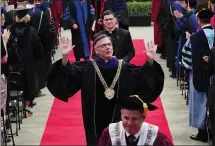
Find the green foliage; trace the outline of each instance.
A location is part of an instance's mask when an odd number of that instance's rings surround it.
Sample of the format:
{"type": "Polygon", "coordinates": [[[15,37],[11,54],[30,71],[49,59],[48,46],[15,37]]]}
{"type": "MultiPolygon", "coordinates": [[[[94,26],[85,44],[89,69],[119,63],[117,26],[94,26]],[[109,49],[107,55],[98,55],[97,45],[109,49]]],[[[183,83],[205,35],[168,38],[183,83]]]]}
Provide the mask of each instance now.
{"type": "Polygon", "coordinates": [[[129,16],[147,16],[151,15],[151,10],[152,4],[149,0],[148,2],[127,2],[127,4],[128,12],[129,16]]]}

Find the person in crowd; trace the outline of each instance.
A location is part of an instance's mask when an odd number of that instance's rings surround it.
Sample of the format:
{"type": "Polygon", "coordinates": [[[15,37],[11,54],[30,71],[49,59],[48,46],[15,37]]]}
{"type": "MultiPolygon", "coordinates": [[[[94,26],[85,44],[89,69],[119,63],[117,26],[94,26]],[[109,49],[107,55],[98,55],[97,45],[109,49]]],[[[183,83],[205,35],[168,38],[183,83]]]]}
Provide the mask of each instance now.
{"type": "Polygon", "coordinates": [[[94,34],[100,32],[102,29],[103,31],[103,25],[102,27],[101,19],[100,19],[104,11],[104,8],[105,0],[92,0],[92,4],[95,9],[95,11],[96,19],[97,23],[95,23],[95,27],[94,34]]]}
{"type": "MultiPolygon", "coordinates": [[[[41,91],[45,86],[46,88],[46,77],[47,73],[49,70],[52,63],[51,56],[52,51],[55,38],[55,31],[54,33],[50,32],[51,24],[51,17],[52,17],[50,12],[51,12],[48,7],[44,5],[44,1],[34,0],[28,0],[28,7],[30,8],[29,13],[29,14],[31,17],[29,24],[30,25],[37,31],[42,42],[43,48],[43,55],[44,60],[38,60],[37,63],[36,68],[37,66],[37,71],[38,87],[39,85],[38,91],[36,95],[37,97],[39,96],[43,96],[46,95],[41,92],[41,91]]],[[[33,102],[32,105],[34,105],[37,103],[33,102]]]]}
{"type": "MultiPolygon", "coordinates": [[[[177,52],[178,43],[177,43],[180,37],[179,36],[176,30],[176,24],[177,24],[179,20],[175,19],[178,18],[173,15],[176,14],[185,14],[186,10],[182,7],[183,5],[182,1],[169,1],[163,0],[165,1],[161,1],[161,6],[157,20],[160,24],[162,33],[163,43],[163,47],[166,49],[159,48],[157,49],[162,49],[157,51],[162,53],[161,54],[160,58],[165,59],[167,59],[167,67],[169,68],[170,74],[169,76],[175,78],[176,76],[176,69],[175,67],[177,52]]],[[[184,22],[180,23],[183,24],[184,24],[184,22]]]]}
{"type": "Polygon", "coordinates": [[[49,0],[49,4],[50,4],[51,11],[55,24],[55,30],[56,34],[55,37],[56,47],[59,43],[59,39],[58,38],[60,30],[61,20],[61,19],[63,15],[63,0],[49,0]]]}
{"type": "Polygon", "coordinates": [[[127,98],[127,100],[120,103],[121,107],[121,121],[120,121],[116,123],[112,123],[106,128],[104,130],[99,140],[99,142],[98,146],[105,146],[124,145],[142,145],[163,146],[173,146],[172,142],[161,132],[158,126],[145,122],[145,119],[147,115],[148,107],[142,100],[138,95],[132,95],[127,98]]]}
{"type": "Polygon", "coordinates": [[[33,101],[35,97],[36,92],[38,91],[37,76],[37,71],[35,67],[36,65],[37,60],[42,60],[43,58],[43,50],[41,41],[36,30],[32,27],[28,25],[29,20],[30,22],[30,17],[28,13],[29,11],[30,10],[24,7],[18,6],[16,10],[15,9],[16,13],[15,15],[16,21],[7,29],[9,29],[11,33],[11,38],[16,41],[16,45],[14,45],[14,41],[11,43],[8,42],[8,47],[12,50],[18,50],[19,52],[19,61],[15,62],[16,63],[11,64],[10,69],[11,67],[11,71],[18,72],[22,74],[24,82],[19,84],[24,84],[24,94],[25,106],[26,116],[34,114],[28,109],[32,106],[31,104],[33,101]]]}
{"type": "Polygon", "coordinates": [[[190,36],[197,32],[199,25],[197,20],[196,13],[195,15],[196,11],[197,1],[195,1],[189,0],[188,3],[188,13],[190,13],[190,15],[188,19],[187,23],[185,27],[186,38],[187,40],[182,50],[182,61],[181,61],[183,66],[188,73],[192,68],[192,60],[191,47],[190,36]]]}
{"type": "Polygon", "coordinates": [[[110,0],[106,0],[104,6],[104,11],[109,10],[113,11],[116,15],[118,22],[118,24],[119,28],[127,30],[129,30],[129,24],[128,11],[127,7],[126,0],[120,0],[114,1],[110,0]]]}
{"type": "Polygon", "coordinates": [[[210,73],[211,77],[211,85],[209,89],[208,97],[207,102],[207,108],[209,108],[209,117],[210,121],[209,122],[211,126],[211,127],[210,131],[211,129],[212,142],[212,146],[214,146],[215,144],[215,104],[214,106],[215,102],[215,79],[214,77],[215,73],[214,68],[215,70],[215,61],[214,63],[215,59],[215,48],[213,47],[210,51],[210,52],[209,56],[204,56],[203,59],[204,61],[208,63],[208,64],[207,68],[210,73]]]}
{"type": "Polygon", "coordinates": [[[192,71],[190,74],[190,87],[192,92],[190,93],[189,100],[189,120],[190,118],[189,125],[192,127],[198,128],[198,134],[196,135],[192,135],[189,137],[193,140],[196,140],[205,142],[208,141],[208,134],[206,128],[206,118],[207,110],[206,106],[207,100],[207,95],[206,97],[210,84],[210,77],[208,72],[205,68],[207,65],[202,58],[209,55],[210,50],[213,46],[214,40],[214,30],[212,26],[210,24],[210,20],[214,13],[210,10],[199,10],[201,11],[197,13],[197,18],[199,25],[202,29],[201,29],[194,34],[190,39],[191,39],[192,61],[192,71]]]}
{"type": "MultiPolygon", "coordinates": [[[[6,21],[5,24],[5,28],[9,26],[16,21],[15,20],[16,15],[15,17],[16,11],[16,9],[13,9],[11,10],[6,13],[5,12],[5,17],[6,21]]],[[[15,0],[14,6],[15,8],[20,7],[26,7],[27,3],[27,1],[25,0],[15,0]]]]}
{"type": "MultiPolygon", "coordinates": [[[[98,22],[100,22],[100,18],[105,11],[110,10],[115,13],[116,17],[118,21],[118,27],[122,29],[129,30],[129,23],[128,12],[126,0],[114,0],[116,1],[110,0],[95,0],[94,3],[95,9],[96,7],[97,20],[99,20],[98,22]]],[[[97,24],[101,26],[98,26],[99,30],[103,29],[102,27],[102,23],[99,23],[97,24]]]]}
{"type": "MultiPolygon", "coordinates": [[[[6,64],[8,60],[8,55],[7,44],[10,36],[10,32],[6,29],[4,29],[0,28],[2,29],[1,32],[1,109],[3,110],[4,114],[6,114],[6,110],[7,94],[7,66],[6,64]]],[[[5,19],[4,16],[5,10],[2,6],[1,11],[1,26],[4,26],[5,19]]]]}
{"type": "MultiPolygon", "coordinates": [[[[171,72],[170,77],[176,77],[177,74],[180,74],[180,72],[183,72],[181,68],[180,70],[181,54],[181,52],[185,42],[186,42],[186,34],[185,36],[187,22],[189,18],[190,14],[187,10],[188,10],[188,0],[179,1],[181,0],[177,1],[176,0],[175,5],[176,5],[180,6],[180,10],[174,8],[172,13],[175,19],[175,28],[177,37],[176,41],[177,43],[175,47],[174,46],[175,50],[172,52],[174,52],[171,56],[171,57],[174,61],[173,60],[174,64],[171,65],[171,72]]],[[[169,49],[171,49],[170,47],[169,49]]]]}
{"type": "Polygon", "coordinates": [[[82,106],[84,126],[86,134],[87,145],[96,145],[103,130],[112,122],[116,122],[120,120],[120,108],[116,104],[116,100],[123,100],[130,95],[136,93],[144,97],[144,101],[147,102],[153,101],[159,96],[163,89],[164,79],[164,74],[161,67],[154,59],[156,50],[152,44],[148,45],[148,49],[145,52],[148,58],[148,62],[141,66],[132,65],[120,60],[113,56],[113,46],[111,40],[111,38],[104,34],[101,34],[94,40],[93,47],[98,57],[95,58],[88,61],[69,63],[68,58],[69,54],[75,46],[68,45],[68,39],[63,37],[61,41],[61,46],[62,59],[54,63],[48,75],[47,86],[53,96],[63,101],[67,102],[70,96],[71,97],[81,89],[82,99],[82,106]]]}
{"type": "MultiPolygon", "coordinates": [[[[107,35],[111,38],[113,45],[113,55],[117,57],[115,58],[122,59],[126,62],[130,62],[133,57],[135,56],[135,52],[133,44],[130,33],[129,31],[119,28],[116,27],[117,19],[115,15],[111,10],[108,10],[104,12],[101,18],[104,26],[104,30],[103,30],[98,33],[94,35],[94,38],[102,34],[106,34],[107,35]]],[[[95,52],[94,50],[93,56],[95,56],[95,52]]]]}
{"type": "Polygon", "coordinates": [[[66,1],[66,6],[64,13],[64,18],[69,23],[68,26],[62,26],[66,29],[71,29],[72,37],[72,44],[76,46],[74,49],[74,54],[76,61],[80,61],[81,59],[88,60],[89,60],[91,54],[90,49],[90,34],[91,30],[95,17],[95,13],[94,9],[91,4],[90,0],[72,0],[70,1],[66,1]]]}
{"type": "MultiPolygon", "coordinates": [[[[211,87],[210,85],[207,101],[207,107],[209,110],[209,116],[211,128],[212,142],[212,146],[214,146],[215,144],[215,91],[214,93],[215,89],[215,69],[214,71],[215,67],[215,61],[214,63],[215,59],[215,43],[213,43],[213,47],[210,51],[209,56],[203,56],[203,60],[208,63],[207,68],[211,76],[210,81],[211,79],[211,87]]],[[[214,0],[211,0],[211,9],[214,13],[214,7],[213,9],[215,2],[214,0]]],[[[211,26],[213,26],[212,23],[211,26]]],[[[214,15],[213,18],[214,20],[214,15]]]]}

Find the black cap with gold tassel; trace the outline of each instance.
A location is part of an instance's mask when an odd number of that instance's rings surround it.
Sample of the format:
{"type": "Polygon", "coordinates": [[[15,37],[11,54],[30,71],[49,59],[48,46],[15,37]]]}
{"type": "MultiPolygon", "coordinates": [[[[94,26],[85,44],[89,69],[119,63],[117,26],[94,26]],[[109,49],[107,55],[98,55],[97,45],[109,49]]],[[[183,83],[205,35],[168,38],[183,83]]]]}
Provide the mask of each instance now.
{"type": "Polygon", "coordinates": [[[145,103],[144,102],[138,95],[132,95],[130,96],[126,99],[122,101],[120,101],[121,108],[124,109],[133,110],[137,110],[141,112],[142,114],[143,112],[143,116],[146,117],[148,110],[156,110],[154,109],[158,108],[153,105],[145,103]]]}

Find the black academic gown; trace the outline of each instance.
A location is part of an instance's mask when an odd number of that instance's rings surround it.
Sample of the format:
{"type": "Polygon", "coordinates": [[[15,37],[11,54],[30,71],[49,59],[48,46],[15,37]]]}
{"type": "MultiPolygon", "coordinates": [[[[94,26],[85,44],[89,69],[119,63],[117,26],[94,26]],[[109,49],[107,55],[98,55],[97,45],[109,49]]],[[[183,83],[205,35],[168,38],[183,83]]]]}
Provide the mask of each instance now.
{"type": "Polygon", "coordinates": [[[212,146],[214,146],[215,144],[215,76],[214,78],[215,74],[215,48],[213,48],[210,50],[210,54],[208,66],[207,68],[210,74],[211,75],[212,75],[211,81],[211,85],[209,89],[208,97],[207,102],[207,107],[209,108],[210,118],[211,127],[212,139],[212,146]]]}
{"type": "MultiPolygon", "coordinates": [[[[28,100],[33,101],[34,97],[34,95],[38,90],[39,86],[37,80],[37,69],[35,68],[37,61],[42,60],[43,58],[43,50],[41,41],[37,33],[34,28],[26,24],[22,23],[15,23],[9,27],[9,29],[11,33],[10,40],[12,37],[14,41],[8,41],[7,45],[9,50],[18,50],[19,58],[17,62],[10,63],[10,67],[11,71],[16,72],[21,72],[24,80],[25,91],[24,89],[24,96],[25,100],[28,100]],[[15,40],[17,40],[16,44],[15,40]],[[16,30],[18,29],[19,31],[16,30]]],[[[14,58],[9,57],[12,59],[14,58]]]]}
{"type": "Polygon", "coordinates": [[[63,4],[66,5],[70,10],[70,16],[71,16],[69,20],[71,28],[72,38],[72,44],[76,46],[74,49],[74,54],[77,61],[80,61],[80,58],[89,58],[90,54],[90,34],[93,22],[95,18],[94,17],[95,12],[91,11],[91,4],[90,0],[86,0],[84,1],[82,0],[71,0],[66,2],[68,4],[63,4]],[[78,29],[73,29],[72,27],[75,23],[78,27],[78,29]],[[81,1],[82,1],[84,2],[82,3],[81,1]]]}
{"type": "Polygon", "coordinates": [[[201,30],[195,33],[195,35],[191,36],[190,41],[191,39],[192,61],[193,79],[193,84],[195,89],[199,92],[205,92],[207,93],[209,88],[210,82],[210,74],[208,70],[207,69],[207,63],[202,59],[204,55],[205,56],[209,56],[210,49],[209,47],[207,38],[203,30],[204,29],[214,29],[210,26],[206,26],[208,27],[205,27],[201,30]]]}
{"type": "MultiPolygon", "coordinates": [[[[112,122],[117,122],[121,119],[120,112],[120,107],[116,104],[116,100],[117,101],[123,100],[133,94],[137,94],[144,98],[143,100],[146,102],[150,102],[155,100],[159,96],[163,89],[164,81],[164,74],[162,69],[160,65],[156,62],[151,66],[147,63],[142,66],[137,66],[129,64],[124,62],[122,67],[121,74],[117,83],[114,89],[116,93],[114,98],[110,100],[106,99],[104,95],[104,90],[103,86],[98,78],[94,67],[90,61],[71,63],[73,64],[68,63],[66,67],[62,66],[62,59],[54,63],[48,75],[47,86],[52,95],[57,98],[63,101],[67,102],[70,96],[71,97],[81,89],[82,101],[82,109],[85,132],[86,132],[86,140],[88,145],[96,145],[101,134],[104,129],[112,122]]],[[[102,59],[96,58],[96,61],[100,69],[102,74],[108,85],[111,84],[117,70],[118,62],[116,59],[112,59],[106,64],[102,59]]]]}
{"type": "Polygon", "coordinates": [[[46,70],[47,64],[50,64],[50,61],[51,57],[47,54],[50,54],[51,48],[50,42],[52,42],[49,31],[50,17],[49,12],[43,12],[42,14],[42,10],[40,10],[39,6],[38,6],[29,10],[29,13],[31,17],[31,19],[29,23],[38,33],[42,43],[43,47],[43,52],[44,60],[37,61],[36,66],[38,74],[38,83],[40,87],[38,88],[40,89],[44,88],[46,85],[46,75],[47,71],[46,70]]]}
{"type": "MultiPolygon", "coordinates": [[[[105,34],[111,37],[113,45],[114,53],[113,53],[116,58],[121,59],[122,59],[126,62],[130,62],[131,60],[135,55],[135,51],[131,37],[130,32],[126,30],[120,28],[116,28],[111,35],[108,31],[104,30],[103,30],[98,33],[94,35],[94,39],[100,35],[103,34],[105,34]]],[[[94,50],[93,52],[93,56],[96,56],[94,50]]]]}
{"type": "MultiPolygon", "coordinates": [[[[159,22],[161,26],[161,30],[163,35],[163,41],[165,50],[165,54],[167,58],[167,67],[172,70],[175,65],[175,57],[177,53],[177,45],[176,43],[178,38],[175,30],[175,19],[172,15],[170,10],[170,6],[165,3],[165,1],[163,1],[161,5],[162,5],[158,15],[157,21],[159,22]]],[[[159,49],[158,51],[160,51],[159,49]]]]}

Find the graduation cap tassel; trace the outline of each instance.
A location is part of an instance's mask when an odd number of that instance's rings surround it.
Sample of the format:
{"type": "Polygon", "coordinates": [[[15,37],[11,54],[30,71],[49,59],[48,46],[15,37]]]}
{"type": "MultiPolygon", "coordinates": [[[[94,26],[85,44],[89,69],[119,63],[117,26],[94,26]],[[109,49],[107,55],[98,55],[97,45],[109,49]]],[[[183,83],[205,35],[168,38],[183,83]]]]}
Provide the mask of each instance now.
{"type": "Polygon", "coordinates": [[[146,116],[148,111],[148,107],[146,103],[145,104],[141,98],[140,99],[138,95],[133,95],[140,100],[143,104],[143,110],[144,108],[143,115],[145,118],[146,116]]]}

